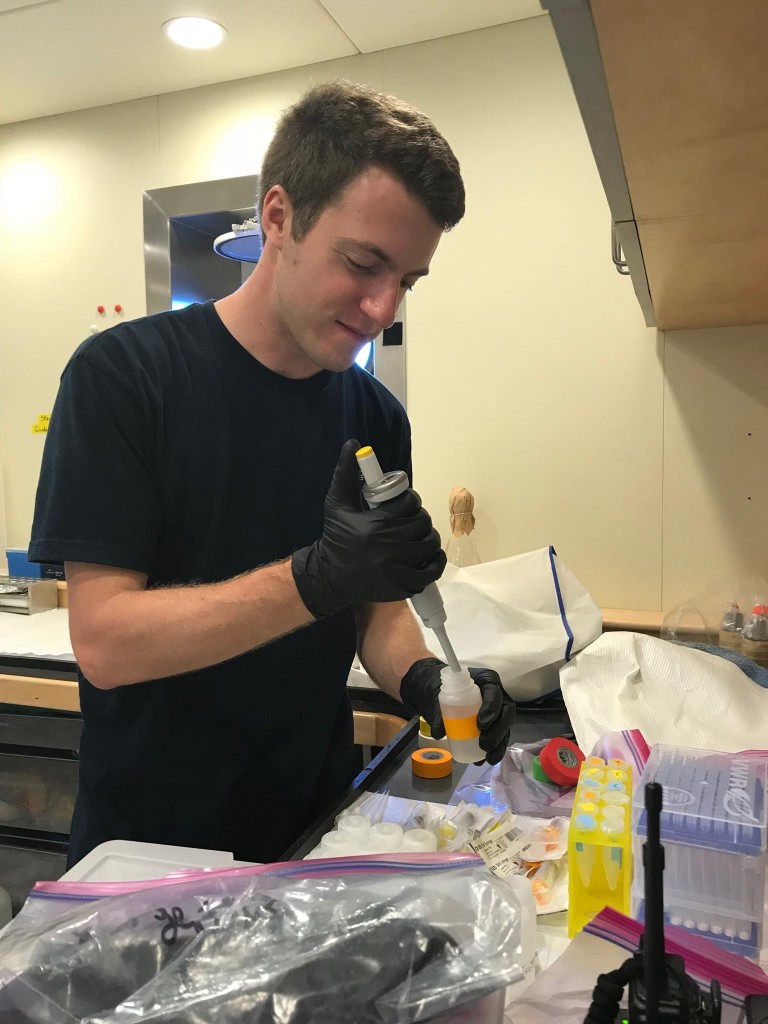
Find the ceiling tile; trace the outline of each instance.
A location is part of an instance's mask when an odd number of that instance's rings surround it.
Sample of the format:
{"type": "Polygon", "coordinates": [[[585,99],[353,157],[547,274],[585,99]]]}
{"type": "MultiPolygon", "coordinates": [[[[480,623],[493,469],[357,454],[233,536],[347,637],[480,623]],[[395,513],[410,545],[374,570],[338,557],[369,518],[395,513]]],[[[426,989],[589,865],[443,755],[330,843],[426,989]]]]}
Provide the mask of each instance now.
{"type": "Polygon", "coordinates": [[[539,0],[395,0],[217,0],[0,0],[0,124],[241,79],[493,26],[542,14],[539,0]],[[210,51],[190,51],[174,46],[160,33],[162,23],[172,17],[192,14],[210,17],[226,26],[229,35],[223,46],[210,51]]]}
{"type": "Polygon", "coordinates": [[[62,0],[0,0],[0,14],[8,13],[24,7],[48,5],[52,3],[58,3],[62,0]]]}
{"type": "Polygon", "coordinates": [[[370,52],[475,30],[542,15],[543,11],[539,0],[432,0],[350,0],[320,0],[324,6],[361,52],[370,52]]]}
{"type": "Polygon", "coordinates": [[[32,5],[0,15],[0,124],[254,76],[356,54],[356,47],[317,0],[134,0],[59,0],[53,3],[32,5]],[[203,51],[185,50],[171,43],[161,32],[161,24],[171,17],[192,14],[211,17],[228,28],[228,38],[219,49],[203,51]]]}

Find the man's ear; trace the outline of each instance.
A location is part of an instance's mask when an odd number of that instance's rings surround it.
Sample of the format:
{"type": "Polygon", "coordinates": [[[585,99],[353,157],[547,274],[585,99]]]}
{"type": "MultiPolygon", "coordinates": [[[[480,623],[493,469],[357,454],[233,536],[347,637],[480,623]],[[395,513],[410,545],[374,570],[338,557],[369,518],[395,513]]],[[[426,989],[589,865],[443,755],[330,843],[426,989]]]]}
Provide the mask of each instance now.
{"type": "Polygon", "coordinates": [[[262,209],[261,227],[265,240],[270,242],[276,248],[282,248],[286,238],[291,236],[293,213],[291,200],[283,186],[276,184],[270,188],[264,198],[262,209]]]}

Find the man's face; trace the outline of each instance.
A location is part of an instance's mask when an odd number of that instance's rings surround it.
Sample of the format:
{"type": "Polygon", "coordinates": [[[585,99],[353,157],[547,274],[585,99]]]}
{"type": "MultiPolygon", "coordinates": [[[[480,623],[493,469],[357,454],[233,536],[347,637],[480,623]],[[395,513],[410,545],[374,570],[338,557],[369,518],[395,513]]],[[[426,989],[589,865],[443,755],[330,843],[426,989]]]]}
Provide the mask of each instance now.
{"type": "Polygon", "coordinates": [[[336,203],[326,208],[304,238],[297,242],[288,231],[283,239],[275,284],[275,308],[284,344],[294,370],[301,367],[313,373],[318,368],[339,371],[349,368],[364,345],[392,323],[405,292],[425,275],[443,231],[418,200],[411,196],[395,176],[373,166],[352,181],[336,203]]]}

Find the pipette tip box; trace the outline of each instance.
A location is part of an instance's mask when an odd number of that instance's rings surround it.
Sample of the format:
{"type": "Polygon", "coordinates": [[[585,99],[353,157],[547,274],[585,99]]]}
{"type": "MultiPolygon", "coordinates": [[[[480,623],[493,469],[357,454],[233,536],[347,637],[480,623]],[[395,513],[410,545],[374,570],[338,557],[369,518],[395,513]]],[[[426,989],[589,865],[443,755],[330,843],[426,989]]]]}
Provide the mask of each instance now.
{"type": "MultiPolygon", "coordinates": [[[[665,922],[683,927],[713,940],[724,949],[755,959],[762,945],[768,823],[767,800],[768,760],[735,754],[657,744],[652,751],[633,799],[633,840],[636,863],[642,863],[642,846],[648,831],[644,800],[644,785],[653,781],[662,783],[661,839],[665,849],[664,894],[665,922]]],[[[633,882],[633,913],[639,920],[644,917],[643,878],[641,871],[633,882]]]]}

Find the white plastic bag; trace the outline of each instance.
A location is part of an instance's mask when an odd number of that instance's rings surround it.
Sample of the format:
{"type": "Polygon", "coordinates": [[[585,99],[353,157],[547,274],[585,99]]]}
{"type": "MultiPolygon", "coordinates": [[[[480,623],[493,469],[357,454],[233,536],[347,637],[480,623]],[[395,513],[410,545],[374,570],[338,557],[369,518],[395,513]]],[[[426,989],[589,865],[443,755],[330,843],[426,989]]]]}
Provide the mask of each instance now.
{"type": "MultiPolygon", "coordinates": [[[[498,672],[507,691],[517,700],[531,700],[557,690],[559,666],[601,634],[602,626],[601,611],[589,593],[557,555],[553,547],[463,568],[448,565],[438,585],[444,600],[447,614],[446,630],[459,659],[465,665],[493,668],[498,672]]],[[[439,654],[433,632],[422,626],[427,644],[439,654]]]]}
{"type": "Polygon", "coordinates": [[[755,683],[731,662],[717,656],[646,635],[627,632],[612,632],[603,635],[560,670],[562,692],[577,741],[582,750],[590,750],[605,732],[639,728],[648,743],[668,743],[724,751],[768,748],[768,691],[755,683]]]}

